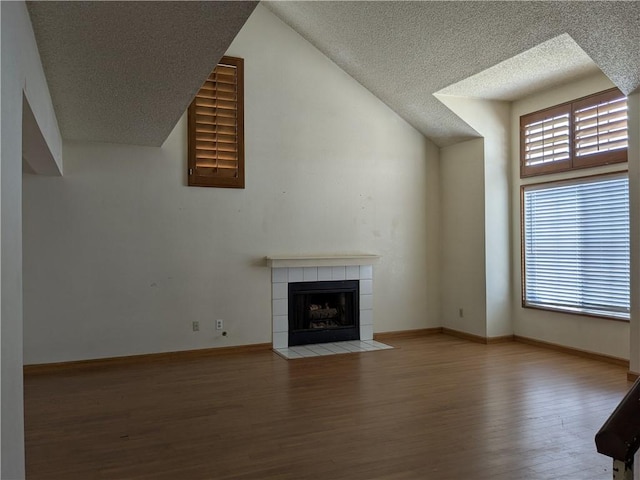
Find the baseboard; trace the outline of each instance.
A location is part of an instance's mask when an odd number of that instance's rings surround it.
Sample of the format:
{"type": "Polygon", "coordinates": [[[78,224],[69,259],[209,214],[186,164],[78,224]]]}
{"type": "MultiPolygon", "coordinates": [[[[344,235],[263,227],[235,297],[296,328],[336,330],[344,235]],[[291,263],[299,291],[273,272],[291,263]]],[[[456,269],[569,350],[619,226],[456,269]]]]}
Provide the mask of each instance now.
{"type": "Polygon", "coordinates": [[[494,344],[501,343],[510,342],[514,340],[514,336],[510,335],[491,337],[485,337],[456,330],[442,327],[442,333],[459,338],[471,341],[476,343],[487,344],[494,344]]]}
{"type": "Polygon", "coordinates": [[[378,341],[387,341],[397,339],[404,339],[413,338],[442,333],[442,328],[440,327],[431,328],[410,330],[395,331],[375,333],[373,339],[378,341]]]}
{"type": "Polygon", "coordinates": [[[443,334],[470,341],[476,343],[487,344],[487,338],[477,335],[448,328],[444,327],[443,326],[442,331],[443,334]]]}
{"type": "Polygon", "coordinates": [[[23,365],[23,371],[24,375],[30,375],[47,374],[64,371],[127,365],[142,363],[194,359],[224,355],[271,350],[273,344],[269,343],[247,345],[169,352],[145,354],[74,361],[40,364],[23,365]]]}
{"type": "MultiPolygon", "coordinates": [[[[141,363],[175,360],[194,359],[221,355],[238,354],[260,351],[268,351],[272,349],[272,343],[256,344],[181,351],[146,354],[41,364],[23,365],[23,375],[47,374],[56,372],[80,369],[94,368],[141,363]]],[[[396,339],[408,339],[441,333],[481,344],[493,344],[514,341],[579,356],[629,368],[629,361],[621,358],[587,351],[517,335],[509,335],[489,338],[443,327],[386,332],[374,333],[374,339],[380,341],[388,341],[396,339]]],[[[634,381],[640,377],[639,373],[628,371],[627,376],[628,381],[634,381]]]]}
{"type": "Polygon", "coordinates": [[[487,344],[497,344],[502,343],[513,342],[514,340],[514,335],[502,335],[504,336],[488,337],[487,336],[486,342],[487,340],[487,344]]]}
{"type": "Polygon", "coordinates": [[[629,361],[625,359],[574,348],[530,338],[515,335],[513,339],[517,342],[524,343],[530,345],[541,347],[586,358],[597,360],[616,365],[623,366],[629,369],[629,361]]]}

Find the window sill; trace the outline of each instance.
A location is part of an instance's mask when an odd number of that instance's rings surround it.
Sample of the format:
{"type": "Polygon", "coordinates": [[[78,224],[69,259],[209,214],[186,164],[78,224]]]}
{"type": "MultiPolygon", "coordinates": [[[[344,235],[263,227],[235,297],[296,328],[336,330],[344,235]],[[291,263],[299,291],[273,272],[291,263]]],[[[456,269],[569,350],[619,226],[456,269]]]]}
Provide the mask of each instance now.
{"type": "Polygon", "coordinates": [[[629,323],[631,318],[625,318],[622,314],[618,317],[613,315],[568,308],[562,308],[539,305],[527,304],[523,302],[522,307],[528,309],[548,311],[556,313],[594,318],[598,318],[615,321],[629,323]]]}

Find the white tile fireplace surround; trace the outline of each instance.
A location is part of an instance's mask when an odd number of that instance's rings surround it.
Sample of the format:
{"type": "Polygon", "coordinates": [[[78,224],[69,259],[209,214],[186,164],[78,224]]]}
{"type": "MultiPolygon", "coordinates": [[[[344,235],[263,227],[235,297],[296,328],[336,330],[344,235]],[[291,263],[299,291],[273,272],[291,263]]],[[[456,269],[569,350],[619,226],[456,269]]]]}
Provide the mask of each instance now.
{"type": "Polygon", "coordinates": [[[288,297],[289,283],[296,282],[308,282],[340,280],[359,280],[359,299],[360,341],[373,341],[373,266],[380,257],[376,255],[335,255],[331,256],[275,256],[267,257],[267,264],[272,270],[272,316],[273,338],[272,345],[274,350],[288,348],[289,327],[288,314],[288,297]]]}

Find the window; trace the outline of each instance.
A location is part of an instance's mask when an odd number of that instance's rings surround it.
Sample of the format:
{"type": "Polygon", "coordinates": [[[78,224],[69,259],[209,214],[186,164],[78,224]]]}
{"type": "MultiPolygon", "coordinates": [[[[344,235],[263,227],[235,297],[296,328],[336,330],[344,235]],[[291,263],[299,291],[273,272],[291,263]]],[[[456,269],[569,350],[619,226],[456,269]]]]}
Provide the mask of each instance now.
{"type": "Polygon", "coordinates": [[[522,187],[523,240],[523,306],[549,309],[628,320],[630,308],[629,200],[627,175],[618,174],[564,182],[522,187]]]}
{"type": "Polygon", "coordinates": [[[199,91],[189,107],[188,116],[188,185],[217,187],[244,188],[244,144],[243,111],[243,59],[231,57],[223,57],[199,91]]]}
{"type": "Polygon", "coordinates": [[[627,161],[627,99],[618,89],[614,88],[597,94],[541,111],[522,116],[520,120],[521,150],[521,177],[545,174],[627,161]]]}

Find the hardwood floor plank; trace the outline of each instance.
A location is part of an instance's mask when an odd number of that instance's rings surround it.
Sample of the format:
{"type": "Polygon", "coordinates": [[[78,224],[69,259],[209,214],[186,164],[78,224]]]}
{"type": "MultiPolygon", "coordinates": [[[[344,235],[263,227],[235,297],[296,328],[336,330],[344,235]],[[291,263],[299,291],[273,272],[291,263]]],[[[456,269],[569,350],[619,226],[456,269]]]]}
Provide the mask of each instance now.
{"type": "Polygon", "coordinates": [[[180,358],[25,376],[25,426],[28,479],[216,479],[349,480],[458,479],[611,479],[611,461],[595,451],[594,435],[628,389],[626,368],[539,347],[513,342],[484,345],[440,334],[390,340],[391,350],[286,360],[269,351],[257,351],[199,358],[180,358]]]}

